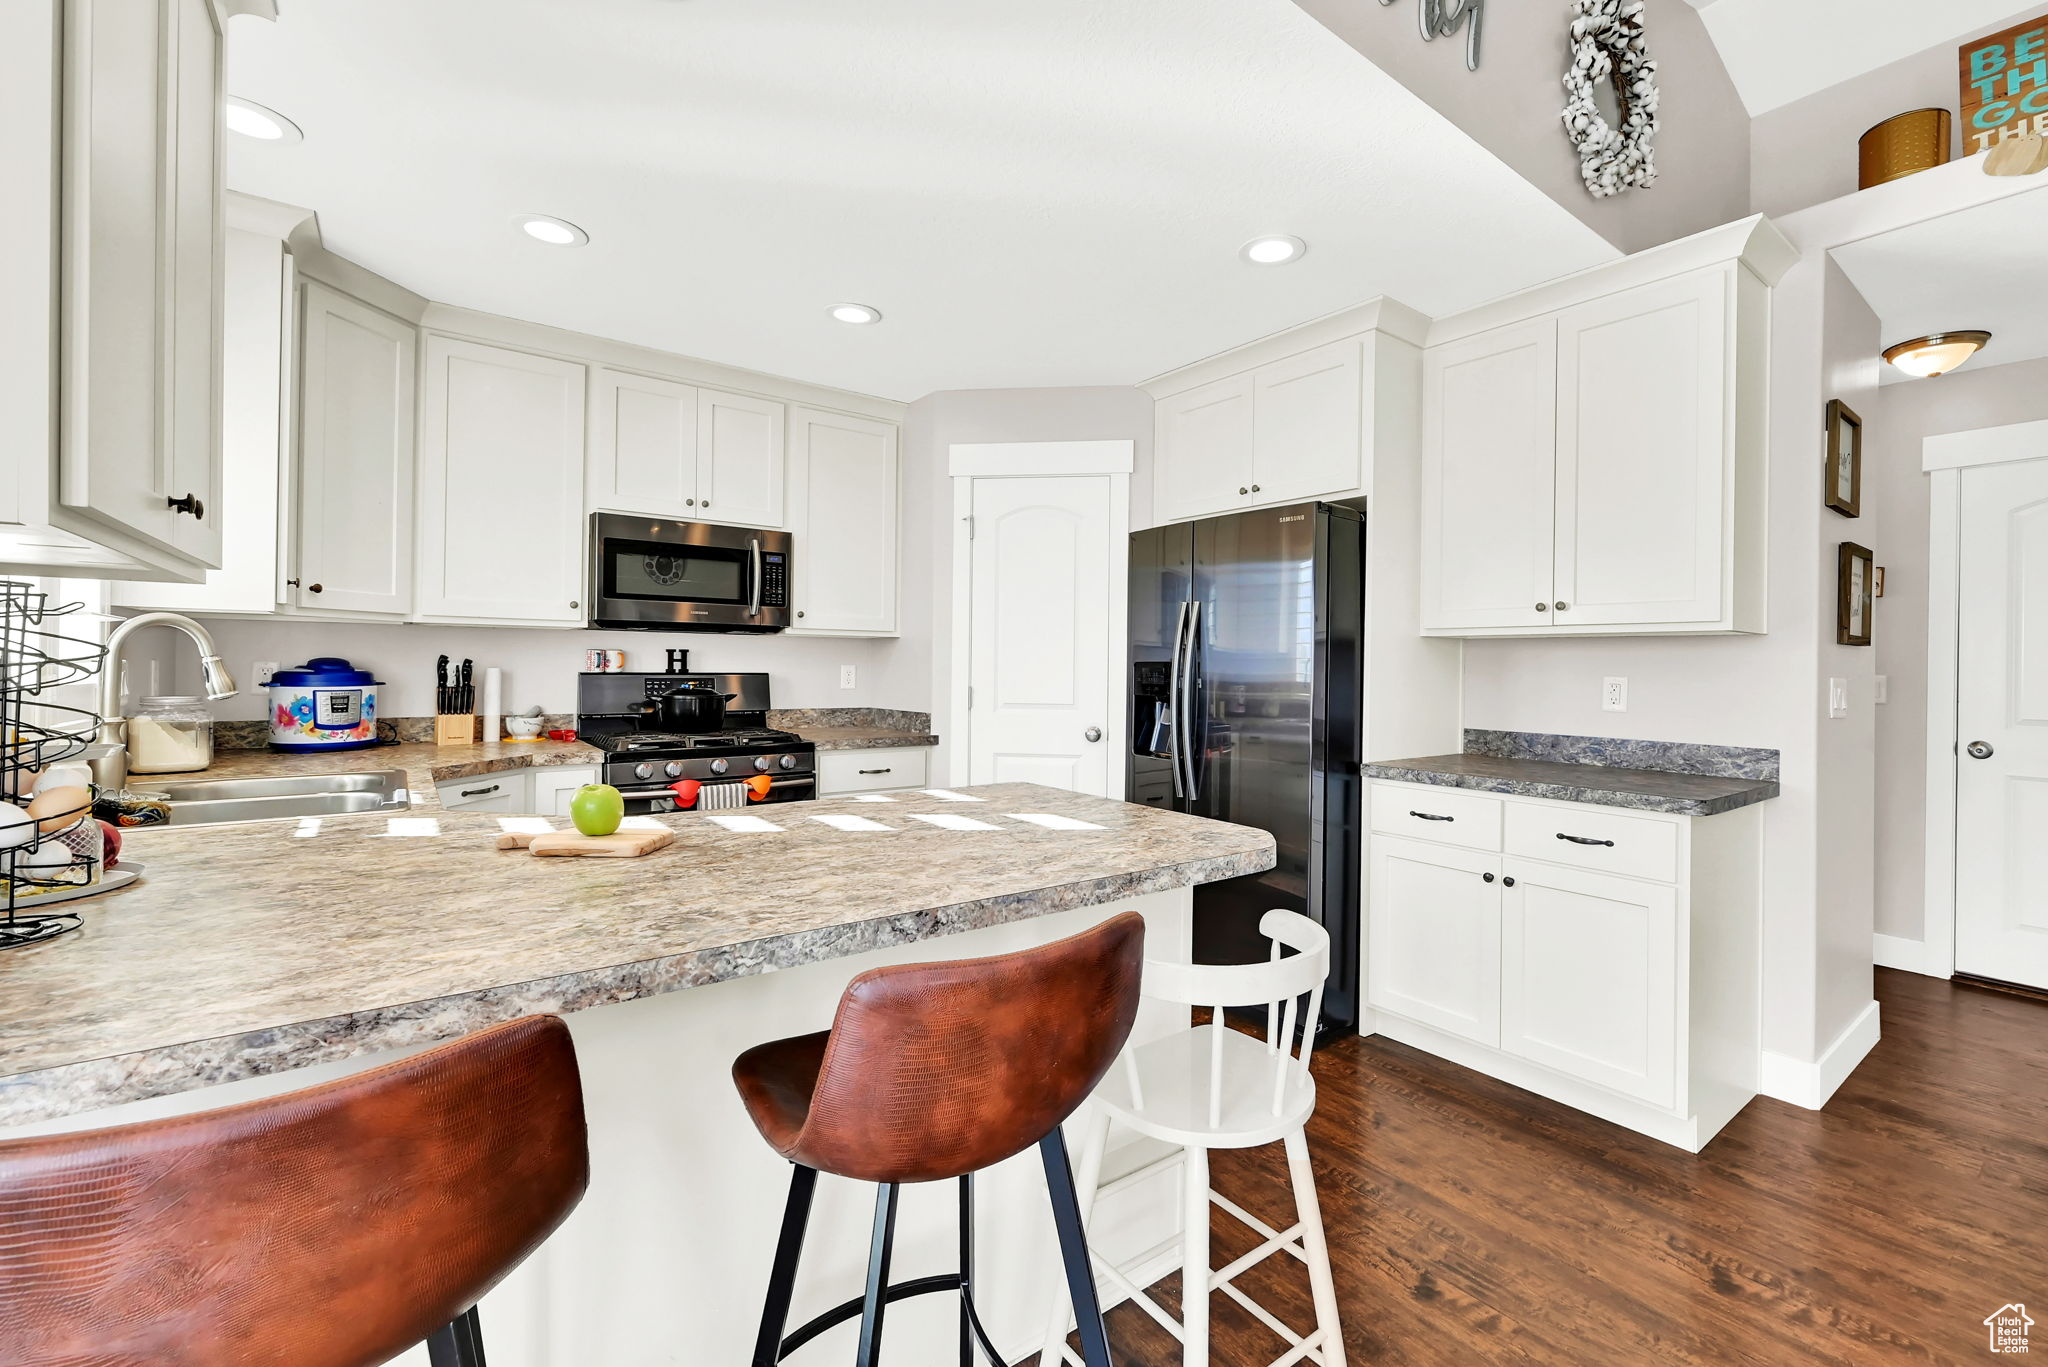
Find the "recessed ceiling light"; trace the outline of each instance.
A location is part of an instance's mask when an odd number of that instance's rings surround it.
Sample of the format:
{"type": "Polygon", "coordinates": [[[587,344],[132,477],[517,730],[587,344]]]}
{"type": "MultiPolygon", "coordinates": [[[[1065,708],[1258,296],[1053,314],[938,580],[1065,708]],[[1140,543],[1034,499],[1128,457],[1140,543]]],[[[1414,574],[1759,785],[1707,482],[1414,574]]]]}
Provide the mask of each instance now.
{"type": "Polygon", "coordinates": [[[1894,345],[1883,352],[1883,359],[1908,374],[1920,378],[1936,377],[1954,370],[1969,360],[1989,342],[1992,333],[1981,330],[1958,330],[1921,337],[1894,345]]]}
{"type": "Polygon", "coordinates": [[[1263,265],[1286,264],[1298,259],[1306,252],[1306,244],[1297,237],[1285,235],[1270,235],[1252,239],[1241,248],[1241,256],[1250,263],[1263,265]]]}
{"type": "Polygon", "coordinates": [[[273,110],[240,97],[230,97],[225,101],[224,122],[229,130],[257,140],[286,143],[297,143],[303,140],[302,130],[290,120],[273,110]]]}
{"type": "Polygon", "coordinates": [[[553,216],[536,214],[519,214],[513,220],[521,230],[529,236],[545,244],[559,246],[578,246],[588,244],[588,234],[577,225],[553,216]]]}
{"type": "Polygon", "coordinates": [[[881,321],[882,315],[879,310],[864,304],[848,302],[833,305],[828,311],[832,318],[843,323],[859,325],[873,324],[881,321]]]}

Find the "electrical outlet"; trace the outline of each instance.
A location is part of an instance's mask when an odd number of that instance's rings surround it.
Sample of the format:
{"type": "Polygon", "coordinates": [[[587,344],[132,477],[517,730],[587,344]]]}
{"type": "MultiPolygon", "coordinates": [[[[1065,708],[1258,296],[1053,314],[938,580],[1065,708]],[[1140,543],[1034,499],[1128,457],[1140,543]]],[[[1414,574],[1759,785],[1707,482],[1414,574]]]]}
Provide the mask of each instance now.
{"type": "Polygon", "coordinates": [[[259,661],[252,664],[251,673],[253,685],[259,687],[268,685],[272,676],[280,669],[278,662],[267,662],[259,661]]]}
{"type": "Polygon", "coordinates": [[[857,687],[857,675],[856,666],[852,664],[843,664],[840,668],[839,680],[841,689],[853,689],[857,687]]]}
{"type": "Polygon", "coordinates": [[[1628,681],[1626,677],[1610,676],[1604,678],[1601,699],[1602,710],[1612,712],[1626,712],[1628,707],[1628,681]]]}
{"type": "Polygon", "coordinates": [[[1848,680],[1844,677],[1830,677],[1829,682],[1829,715],[1831,719],[1839,719],[1847,717],[1849,710],[1849,689],[1848,680]]]}
{"type": "Polygon", "coordinates": [[[1875,675],[1874,680],[1873,702],[1877,704],[1884,704],[1888,702],[1888,676],[1882,675],[1875,675]]]}

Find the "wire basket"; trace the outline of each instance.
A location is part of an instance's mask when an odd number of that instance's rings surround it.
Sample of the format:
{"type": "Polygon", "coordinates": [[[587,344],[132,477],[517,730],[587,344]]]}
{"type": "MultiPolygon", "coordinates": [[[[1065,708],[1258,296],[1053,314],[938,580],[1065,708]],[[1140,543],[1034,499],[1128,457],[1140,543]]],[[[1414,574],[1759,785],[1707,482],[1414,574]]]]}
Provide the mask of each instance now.
{"type": "Polygon", "coordinates": [[[96,676],[105,662],[105,646],[54,630],[85,605],[51,606],[32,583],[0,579],[0,797],[9,805],[0,809],[0,950],[38,943],[78,928],[79,916],[46,904],[64,900],[101,881],[104,855],[101,830],[93,818],[90,786],[79,805],[28,813],[38,781],[52,766],[82,757],[98,730],[100,718],[90,710],[44,700],[45,691],[96,676]]]}

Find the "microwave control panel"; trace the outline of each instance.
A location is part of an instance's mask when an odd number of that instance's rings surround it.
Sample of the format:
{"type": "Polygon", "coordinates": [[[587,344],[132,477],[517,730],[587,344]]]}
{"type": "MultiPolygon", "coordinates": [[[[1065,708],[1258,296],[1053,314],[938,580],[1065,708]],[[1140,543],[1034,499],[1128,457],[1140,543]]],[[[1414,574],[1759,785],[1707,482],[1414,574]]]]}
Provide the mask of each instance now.
{"type": "Polygon", "coordinates": [[[787,607],[789,603],[788,574],[788,558],[785,553],[771,552],[762,556],[762,571],[761,602],[764,607],[787,607]]]}

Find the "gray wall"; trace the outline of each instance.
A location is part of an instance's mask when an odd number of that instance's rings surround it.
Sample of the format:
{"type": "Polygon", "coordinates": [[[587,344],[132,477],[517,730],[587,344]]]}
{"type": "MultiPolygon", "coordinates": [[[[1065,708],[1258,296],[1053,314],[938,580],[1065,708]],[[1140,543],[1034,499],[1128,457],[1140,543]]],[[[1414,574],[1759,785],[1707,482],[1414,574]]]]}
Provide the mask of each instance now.
{"type": "Polygon", "coordinates": [[[1492,0],[1486,8],[1481,69],[1472,73],[1465,67],[1463,35],[1424,44],[1419,34],[1418,0],[1383,5],[1371,0],[1295,0],[1300,7],[1614,245],[1630,253],[1737,219],[1750,212],[1749,119],[1696,10],[1684,0],[1646,0],[1648,41],[1659,68],[1661,129],[1655,146],[1660,179],[1653,188],[1597,201],[1584,188],[1577,159],[1558,117],[1565,100],[1561,80],[1567,68],[1567,6],[1547,0],[1492,0]]]}
{"type": "Polygon", "coordinates": [[[1876,932],[1915,941],[1924,939],[1929,536],[1928,479],[1921,471],[1921,445],[1929,436],[2048,419],[2048,358],[1957,372],[1937,379],[1885,386],[1874,414],[1864,413],[1870,449],[1864,476],[1867,502],[1875,492],[1877,516],[1870,543],[1887,572],[1887,595],[1877,606],[1874,625],[1878,671],[1888,677],[1889,702],[1876,711],[1876,932]]]}

